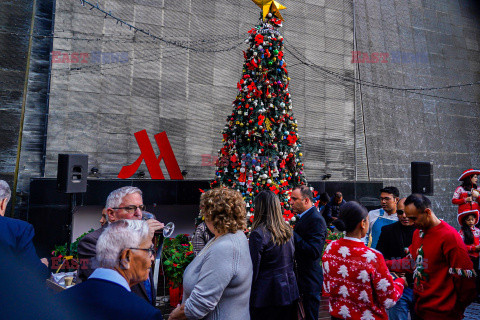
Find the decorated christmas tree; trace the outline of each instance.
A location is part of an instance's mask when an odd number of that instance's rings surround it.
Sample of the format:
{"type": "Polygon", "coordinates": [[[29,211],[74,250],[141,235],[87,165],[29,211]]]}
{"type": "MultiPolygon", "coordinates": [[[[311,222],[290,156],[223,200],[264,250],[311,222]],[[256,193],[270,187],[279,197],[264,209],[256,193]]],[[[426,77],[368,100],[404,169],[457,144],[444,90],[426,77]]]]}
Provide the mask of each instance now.
{"type": "Polygon", "coordinates": [[[277,194],[285,211],[284,217],[288,222],[291,218],[288,201],[291,189],[296,185],[306,184],[301,157],[297,124],[292,112],[292,99],[288,89],[290,80],[284,55],[284,40],[278,30],[283,20],[279,10],[285,8],[276,1],[262,0],[252,0],[263,9],[259,24],[248,32],[249,36],[246,41],[249,45],[248,50],[244,51],[244,61],[242,76],[237,85],[238,93],[232,105],[232,113],[227,117],[223,135],[223,146],[219,152],[215,180],[211,183],[211,187],[223,186],[239,190],[243,195],[246,202],[248,217],[253,214],[253,200],[256,194],[265,189],[271,190],[277,194]]]}

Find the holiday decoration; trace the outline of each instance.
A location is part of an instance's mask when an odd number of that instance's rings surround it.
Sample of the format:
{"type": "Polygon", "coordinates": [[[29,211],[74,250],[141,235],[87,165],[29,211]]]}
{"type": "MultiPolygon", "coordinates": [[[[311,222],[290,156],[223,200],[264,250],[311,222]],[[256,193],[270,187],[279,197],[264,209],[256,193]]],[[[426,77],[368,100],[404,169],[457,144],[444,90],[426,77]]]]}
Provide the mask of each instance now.
{"type": "Polygon", "coordinates": [[[276,1],[272,0],[251,0],[256,4],[261,8],[262,8],[262,16],[264,20],[268,14],[269,13],[271,13],[283,21],[284,20],[279,11],[280,10],[286,9],[287,8],[276,1]]]}
{"type": "Polygon", "coordinates": [[[285,211],[284,216],[287,221],[292,221],[293,214],[289,210],[289,193],[293,187],[306,183],[299,151],[301,145],[297,132],[297,123],[292,114],[292,100],[288,89],[289,79],[283,52],[284,48],[284,41],[277,29],[282,25],[278,9],[285,8],[274,1],[253,1],[264,9],[267,5],[271,12],[261,14],[260,23],[249,31],[248,43],[249,47],[243,54],[245,59],[242,76],[237,84],[238,94],[232,105],[232,113],[227,117],[223,135],[223,147],[219,150],[215,180],[211,184],[211,188],[223,186],[235,189],[242,193],[246,202],[248,217],[250,218],[253,212],[253,199],[261,190],[270,190],[277,194],[285,211]]]}

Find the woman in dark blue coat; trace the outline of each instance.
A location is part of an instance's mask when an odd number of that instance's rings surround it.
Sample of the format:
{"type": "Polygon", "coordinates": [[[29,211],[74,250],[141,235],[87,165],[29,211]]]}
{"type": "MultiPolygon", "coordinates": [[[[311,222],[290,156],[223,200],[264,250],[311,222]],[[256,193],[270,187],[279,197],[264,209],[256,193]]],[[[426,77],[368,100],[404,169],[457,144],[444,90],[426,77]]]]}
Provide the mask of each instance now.
{"type": "Polygon", "coordinates": [[[269,190],[260,192],[255,199],[255,209],[252,230],[249,240],[249,245],[253,266],[253,278],[250,301],[251,319],[273,320],[292,319],[296,316],[296,300],[300,297],[294,272],[294,243],[290,226],[284,220],[279,200],[275,193],[269,190]]]}

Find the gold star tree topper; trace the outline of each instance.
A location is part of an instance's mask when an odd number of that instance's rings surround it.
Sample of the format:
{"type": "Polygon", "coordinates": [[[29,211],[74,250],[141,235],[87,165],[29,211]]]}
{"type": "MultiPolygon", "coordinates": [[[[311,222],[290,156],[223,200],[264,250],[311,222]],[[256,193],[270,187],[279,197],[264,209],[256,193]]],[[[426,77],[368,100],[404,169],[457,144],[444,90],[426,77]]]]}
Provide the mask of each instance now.
{"type": "Polygon", "coordinates": [[[287,8],[275,0],[252,0],[253,2],[263,10],[263,19],[266,19],[265,18],[269,12],[270,12],[281,20],[284,21],[283,17],[281,15],[279,10],[282,10],[287,8]]]}

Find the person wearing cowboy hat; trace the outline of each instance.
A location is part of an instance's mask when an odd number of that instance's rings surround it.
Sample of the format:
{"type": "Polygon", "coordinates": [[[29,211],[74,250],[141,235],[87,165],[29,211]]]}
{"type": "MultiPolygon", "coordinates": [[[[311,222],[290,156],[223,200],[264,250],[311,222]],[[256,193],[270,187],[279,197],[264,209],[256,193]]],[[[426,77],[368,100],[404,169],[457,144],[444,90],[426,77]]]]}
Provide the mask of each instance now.
{"type": "Polygon", "coordinates": [[[480,229],[474,226],[479,222],[479,210],[474,210],[466,211],[466,210],[458,214],[457,218],[458,222],[461,226],[459,233],[461,237],[467,248],[468,254],[474,265],[474,269],[477,273],[476,284],[477,282],[477,302],[480,294],[480,284],[479,269],[480,235],[480,229]]]}
{"type": "Polygon", "coordinates": [[[452,203],[458,205],[458,216],[463,212],[467,212],[480,209],[478,202],[479,192],[480,191],[477,187],[478,174],[480,174],[480,170],[470,169],[464,171],[458,180],[463,183],[457,187],[452,198],[452,203]]]}

